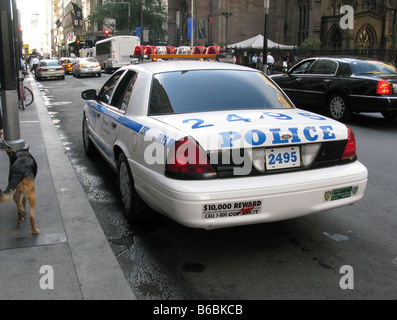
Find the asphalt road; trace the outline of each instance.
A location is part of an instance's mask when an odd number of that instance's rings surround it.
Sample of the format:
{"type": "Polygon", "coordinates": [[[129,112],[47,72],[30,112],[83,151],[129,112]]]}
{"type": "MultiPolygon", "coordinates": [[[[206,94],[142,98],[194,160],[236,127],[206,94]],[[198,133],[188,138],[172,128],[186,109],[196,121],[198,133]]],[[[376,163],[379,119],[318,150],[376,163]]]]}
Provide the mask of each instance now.
{"type": "Polygon", "coordinates": [[[37,83],[69,158],[125,274],[139,300],[160,299],[166,300],[181,299],[261,300],[266,299],[397,299],[397,202],[396,198],[397,182],[396,149],[397,121],[387,122],[378,114],[356,115],[349,125],[356,135],[359,159],[369,169],[369,181],[364,199],[354,205],[287,221],[210,231],[187,228],[160,216],[150,225],[129,225],[121,213],[121,206],[116,189],[116,176],[101,158],[91,160],[86,158],[83,151],[81,135],[82,113],[84,102],[81,98],[81,91],[91,88],[99,89],[110,75],[104,75],[100,78],[74,78],[69,74],[65,80],[48,80],[37,83]]]}

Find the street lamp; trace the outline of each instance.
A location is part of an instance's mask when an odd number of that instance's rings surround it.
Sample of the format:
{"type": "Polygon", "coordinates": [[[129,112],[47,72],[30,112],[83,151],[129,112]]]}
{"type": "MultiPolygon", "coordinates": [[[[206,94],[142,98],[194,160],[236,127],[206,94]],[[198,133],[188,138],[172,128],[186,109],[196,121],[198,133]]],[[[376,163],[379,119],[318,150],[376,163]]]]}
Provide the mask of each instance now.
{"type": "Polygon", "coordinates": [[[266,74],[267,72],[267,23],[269,11],[270,4],[270,0],[264,0],[264,27],[263,46],[263,70],[266,74]]]}
{"type": "Polygon", "coordinates": [[[231,12],[221,12],[221,13],[226,19],[226,51],[227,53],[228,37],[228,18],[233,15],[232,14],[231,12]]]}

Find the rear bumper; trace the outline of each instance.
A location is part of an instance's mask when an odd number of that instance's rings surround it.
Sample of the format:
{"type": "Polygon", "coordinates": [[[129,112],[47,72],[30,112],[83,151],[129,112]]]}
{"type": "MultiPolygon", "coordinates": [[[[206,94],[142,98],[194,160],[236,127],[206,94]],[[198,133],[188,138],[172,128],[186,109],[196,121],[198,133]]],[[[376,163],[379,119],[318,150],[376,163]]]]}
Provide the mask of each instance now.
{"type": "Polygon", "coordinates": [[[162,175],[155,173],[147,168],[131,163],[137,191],[146,203],[156,211],[161,213],[186,226],[196,228],[212,229],[261,223],[289,219],[352,204],[361,199],[366,188],[368,173],[366,168],[359,161],[350,164],[328,168],[262,177],[250,177],[201,181],[185,181],[170,179],[162,175]]]}
{"type": "Polygon", "coordinates": [[[37,72],[36,76],[42,78],[56,77],[60,77],[65,75],[65,73],[64,71],[60,71],[58,72],[37,72]]]}
{"type": "Polygon", "coordinates": [[[89,74],[93,74],[100,73],[101,71],[101,67],[97,67],[95,68],[84,69],[80,69],[79,68],[78,73],[82,75],[89,74]]]}
{"type": "Polygon", "coordinates": [[[376,112],[393,111],[397,111],[397,96],[368,96],[354,95],[350,95],[350,102],[351,108],[353,112],[376,112]]]}

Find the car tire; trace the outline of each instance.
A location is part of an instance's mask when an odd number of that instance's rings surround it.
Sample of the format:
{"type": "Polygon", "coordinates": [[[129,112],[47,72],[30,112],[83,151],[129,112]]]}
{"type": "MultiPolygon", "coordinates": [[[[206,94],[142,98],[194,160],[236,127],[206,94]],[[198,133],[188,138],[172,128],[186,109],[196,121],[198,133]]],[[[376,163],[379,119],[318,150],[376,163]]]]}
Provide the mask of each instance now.
{"type": "Polygon", "coordinates": [[[141,222],[149,217],[150,210],[148,207],[140,197],[135,189],[134,182],[129,165],[128,161],[124,153],[120,153],[117,163],[117,182],[118,190],[120,194],[124,213],[126,217],[129,222],[141,222]]]}
{"type": "Polygon", "coordinates": [[[91,157],[95,154],[96,150],[89,136],[87,119],[86,118],[85,114],[83,117],[82,130],[83,146],[86,156],[91,157]]]}
{"type": "Polygon", "coordinates": [[[340,93],[336,93],[331,96],[328,101],[327,108],[328,114],[332,119],[343,122],[347,122],[351,117],[351,113],[346,96],[345,95],[340,93]]]}
{"type": "Polygon", "coordinates": [[[100,77],[101,77],[101,73],[97,73],[97,76],[100,77]]]}

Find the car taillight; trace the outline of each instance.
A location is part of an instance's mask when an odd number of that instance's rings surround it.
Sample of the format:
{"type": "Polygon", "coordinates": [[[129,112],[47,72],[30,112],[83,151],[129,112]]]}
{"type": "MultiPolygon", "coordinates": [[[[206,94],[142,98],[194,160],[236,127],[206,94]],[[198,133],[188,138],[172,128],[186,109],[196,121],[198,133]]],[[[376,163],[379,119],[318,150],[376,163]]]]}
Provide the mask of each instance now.
{"type": "Polygon", "coordinates": [[[169,151],[165,172],[166,176],[177,179],[190,180],[209,179],[217,177],[216,171],[209,162],[207,155],[194,139],[188,137],[183,138],[183,139],[176,141],[169,151]]]}
{"type": "Polygon", "coordinates": [[[379,94],[384,95],[393,94],[391,85],[388,81],[384,80],[380,80],[377,85],[377,89],[376,93],[379,94]]]}
{"type": "Polygon", "coordinates": [[[64,67],[61,67],[60,70],[64,70],[64,67]]]}
{"type": "Polygon", "coordinates": [[[101,64],[99,63],[97,63],[97,66],[101,66],[101,64]]]}
{"type": "Polygon", "coordinates": [[[82,64],[79,64],[78,67],[81,68],[82,68],[82,64]]]}
{"type": "Polygon", "coordinates": [[[39,72],[43,72],[44,71],[42,67],[41,69],[40,67],[39,72]]]}
{"type": "Polygon", "coordinates": [[[356,148],[356,143],[355,136],[352,130],[348,127],[347,126],[348,132],[348,138],[346,146],[341,159],[343,161],[353,161],[357,159],[356,148]]]}
{"type": "Polygon", "coordinates": [[[68,64],[67,66],[69,69],[72,65],[73,64],[68,64]]]}

